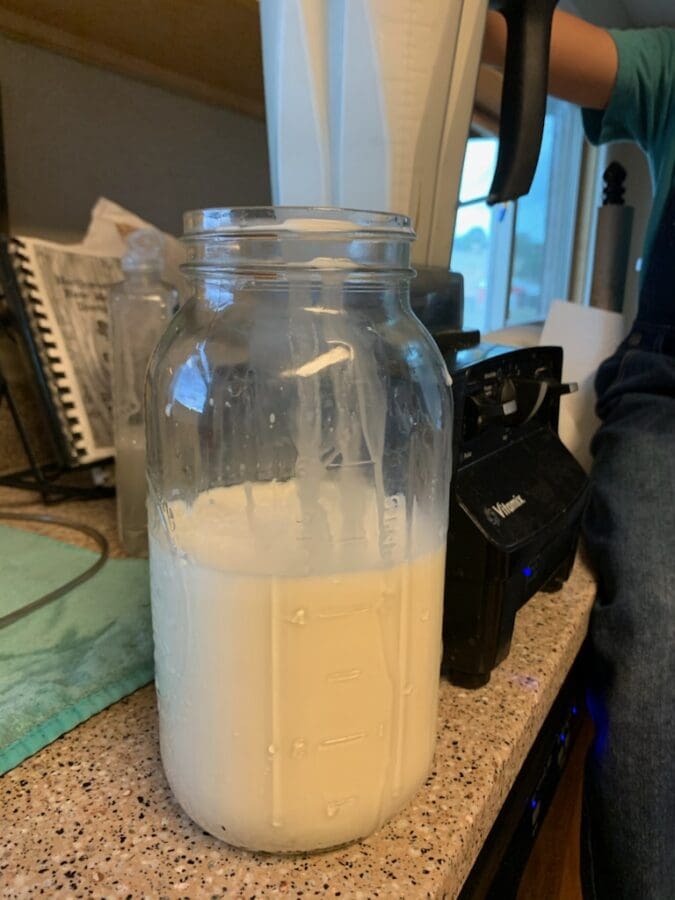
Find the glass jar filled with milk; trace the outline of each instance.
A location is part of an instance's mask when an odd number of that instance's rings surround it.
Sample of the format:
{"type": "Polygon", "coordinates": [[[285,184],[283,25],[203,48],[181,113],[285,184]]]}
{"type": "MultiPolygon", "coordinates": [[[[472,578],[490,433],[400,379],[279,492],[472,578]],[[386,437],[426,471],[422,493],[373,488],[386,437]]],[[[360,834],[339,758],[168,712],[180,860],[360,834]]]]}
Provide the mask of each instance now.
{"type": "Polygon", "coordinates": [[[407,803],[429,773],[435,743],[450,469],[451,419],[449,380],[442,357],[409,307],[411,225],[404,216],[339,209],[259,208],[202,210],[185,214],[186,271],[195,292],[166,330],[150,363],[147,387],[148,506],[153,615],[162,759],[170,784],[181,805],[201,827],[233,845],[264,851],[304,851],[335,846],[370,834],[407,803]]]}

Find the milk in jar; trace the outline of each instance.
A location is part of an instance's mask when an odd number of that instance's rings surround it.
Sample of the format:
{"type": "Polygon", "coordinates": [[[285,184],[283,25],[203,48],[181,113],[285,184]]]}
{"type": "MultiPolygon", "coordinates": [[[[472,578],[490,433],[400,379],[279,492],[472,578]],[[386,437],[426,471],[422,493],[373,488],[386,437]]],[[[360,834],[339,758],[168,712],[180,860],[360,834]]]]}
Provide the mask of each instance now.
{"type": "Polygon", "coordinates": [[[160,705],[162,760],[173,790],[181,805],[206,830],[232,844],[266,850],[294,851],[328,847],[371,833],[409,800],[428,774],[435,740],[445,546],[421,523],[416,557],[387,566],[379,558],[374,502],[365,505],[365,529],[357,557],[342,570],[302,576],[296,536],[287,525],[298,510],[294,484],[255,485],[248,494],[243,486],[215,489],[199,495],[192,508],[173,506],[171,541],[150,532],[158,696],[160,705]],[[257,541],[251,534],[250,506],[260,521],[257,541]]]}

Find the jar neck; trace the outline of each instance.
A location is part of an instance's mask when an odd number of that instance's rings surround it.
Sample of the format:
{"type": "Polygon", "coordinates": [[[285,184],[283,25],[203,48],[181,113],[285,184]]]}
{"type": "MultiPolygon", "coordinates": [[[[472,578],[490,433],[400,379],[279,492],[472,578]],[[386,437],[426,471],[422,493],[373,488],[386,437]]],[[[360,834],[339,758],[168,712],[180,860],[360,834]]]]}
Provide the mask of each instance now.
{"type": "Polygon", "coordinates": [[[359,310],[386,311],[391,314],[410,310],[410,276],[408,272],[390,273],[349,273],[325,270],[320,273],[299,271],[278,273],[238,272],[216,274],[212,272],[192,272],[190,280],[197,303],[215,311],[224,309],[234,304],[262,306],[289,310],[310,309],[316,313],[337,314],[359,310]]]}
{"type": "Polygon", "coordinates": [[[276,273],[304,271],[336,271],[354,273],[385,273],[410,272],[410,251],[415,235],[408,218],[394,214],[329,208],[264,207],[244,209],[207,209],[186,213],[184,218],[185,234],[183,238],[186,254],[185,270],[189,278],[192,271],[205,270],[225,272],[276,273]]]}
{"type": "Polygon", "coordinates": [[[320,278],[330,272],[353,275],[410,273],[410,246],[408,242],[378,237],[364,238],[322,238],[302,236],[278,236],[240,237],[210,237],[185,240],[186,258],[184,269],[189,276],[193,272],[206,270],[233,273],[241,272],[283,276],[284,273],[316,273],[320,278]]]}

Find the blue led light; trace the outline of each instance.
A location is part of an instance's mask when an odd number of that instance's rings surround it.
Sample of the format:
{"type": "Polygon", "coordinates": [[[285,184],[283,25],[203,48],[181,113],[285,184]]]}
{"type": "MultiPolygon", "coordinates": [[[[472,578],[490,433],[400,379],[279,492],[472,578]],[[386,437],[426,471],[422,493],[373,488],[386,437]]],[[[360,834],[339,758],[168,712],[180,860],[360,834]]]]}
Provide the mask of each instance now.
{"type": "Polygon", "coordinates": [[[573,715],[577,715],[578,711],[577,707],[575,706],[573,706],[571,711],[573,715]]]}
{"type": "Polygon", "coordinates": [[[529,578],[530,577],[531,577],[533,573],[533,569],[531,567],[527,566],[525,567],[524,567],[522,571],[525,576],[529,578]]]}
{"type": "Polygon", "coordinates": [[[536,809],[538,802],[535,798],[532,798],[530,804],[532,809],[536,809]]]}

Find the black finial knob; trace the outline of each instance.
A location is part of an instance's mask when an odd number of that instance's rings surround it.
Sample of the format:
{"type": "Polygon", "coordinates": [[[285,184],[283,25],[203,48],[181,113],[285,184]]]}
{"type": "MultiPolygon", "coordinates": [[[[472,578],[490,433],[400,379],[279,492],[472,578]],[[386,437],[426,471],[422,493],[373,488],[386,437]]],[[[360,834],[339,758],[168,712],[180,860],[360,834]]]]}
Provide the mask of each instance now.
{"type": "Polygon", "coordinates": [[[618,161],[613,161],[606,169],[603,176],[604,183],[603,198],[603,205],[624,205],[625,184],[624,184],[627,174],[626,170],[618,161]]]}

